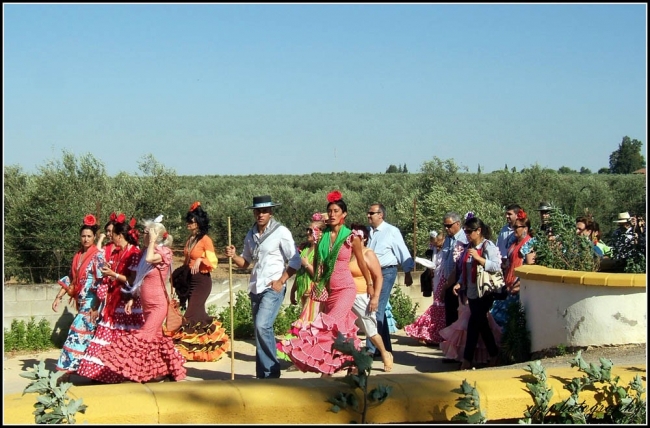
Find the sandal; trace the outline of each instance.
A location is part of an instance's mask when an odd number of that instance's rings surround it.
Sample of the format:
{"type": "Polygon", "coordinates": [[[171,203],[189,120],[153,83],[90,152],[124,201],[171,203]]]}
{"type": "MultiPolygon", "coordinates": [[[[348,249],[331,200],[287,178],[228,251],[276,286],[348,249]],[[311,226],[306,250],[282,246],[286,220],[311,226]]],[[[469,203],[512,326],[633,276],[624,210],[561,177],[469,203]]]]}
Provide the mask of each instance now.
{"type": "Polygon", "coordinates": [[[389,357],[389,363],[384,362],[384,372],[391,372],[393,367],[393,363],[394,361],[393,356],[391,352],[386,352],[386,353],[389,357]]]}

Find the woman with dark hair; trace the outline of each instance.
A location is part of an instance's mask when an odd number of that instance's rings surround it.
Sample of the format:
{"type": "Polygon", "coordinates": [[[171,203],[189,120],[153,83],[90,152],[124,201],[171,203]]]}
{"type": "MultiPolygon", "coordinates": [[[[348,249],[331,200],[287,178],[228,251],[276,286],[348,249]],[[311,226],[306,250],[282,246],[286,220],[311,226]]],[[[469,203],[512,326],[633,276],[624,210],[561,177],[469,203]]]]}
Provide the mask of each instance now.
{"type": "Polygon", "coordinates": [[[366,225],[358,223],[353,223],[350,227],[353,232],[355,231],[363,234],[362,244],[364,245],[362,250],[365,262],[368,267],[372,278],[374,289],[374,294],[370,294],[364,277],[355,255],[353,253],[349,264],[351,272],[357,288],[357,294],[352,309],[357,318],[356,324],[365,334],[376,348],[380,355],[383,363],[385,372],[391,372],[393,365],[393,357],[392,353],[387,351],[383,343],[383,339],[379,333],[377,325],[376,314],[379,302],[379,297],[383,283],[383,278],[381,270],[381,265],[376,255],[372,249],[365,247],[369,238],[369,232],[366,225]]]}
{"type": "Polygon", "coordinates": [[[77,313],[71,325],[60,356],[56,366],[57,370],[65,371],[69,374],[77,371],[82,357],[88,346],[95,332],[98,313],[97,308],[98,304],[97,289],[102,280],[100,267],[104,260],[103,253],[99,252],[95,244],[96,234],[99,228],[93,215],[88,213],[85,217],[79,232],[80,236],[80,248],[73,258],[69,276],[63,278],[58,282],[62,287],[52,304],[52,310],[56,312],[65,294],[70,295],[70,301],[74,301],[77,313]]]}
{"type": "Polygon", "coordinates": [[[453,291],[456,296],[461,292],[466,293],[470,314],[467,327],[467,335],[463,353],[462,370],[471,368],[474,360],[474,355],[480,336],[487,349],[489,356],[489,366],[497,366],[498,348],[488,320],[488,313],[494,301],[494,296],[488,293],[479,298],[477,283],[477,268],[479,264],[488,272],[497,272],[501,270],[501,257],[497,247],[490,239],[491,232],[488,226],[480,219],[472,215],[466,219],[463,228],[468,240],[468,244],[461,258],[461,272],[459,282],[453,286],[453,291]]]}
{"type": "Polygon", "coordinates": [[[109,217],[109,221],[105,224],[104,228],[104,232],[100,233],[97,242],[97,250],[103,250],[107,260],[109,258],[114,246],[112,240],[112,236],[113,230],[117,216],[116,212],[112,212],[109,217]],[[108,240],[105,246],[104,241],[106,239],[108,240]]]}
{"type": "Polygon", "coordinates": [[[515,275],[515,269],[525,264],[528,265],[535,264],[535,254],[534,247],[535,241],[531,227],[530,219],[525,211],[522,208],[517,214],[512,226],[514,239],[508,248],[505,269],[504,269],[507,297],[503,300],[495,300],[490,313],[498,324],[503,327],[507,322],[507,309],[510,304],[519,302],[520,279],[515,275]]]}
{"type": "MultiPolygon", "coordinates": [[[[120,336],[108,345],[100,349],[96,357],[103,362],[106,369],[116,374],[115,379],[125,378],[135,382],[145,382],[168,377],[173,380],[181,380],[186,377],[185,361],[179,351],[175,349],[172,339],[163,335],[162,325],[167,313],[167,295],[165,287],[172,261],[172,251],[170,247],[173,240],[162,223],[162,216],[154,220],[145,220],[144,225],[144,246],[133,283],[127,291],[132,295],[140,296],[145,323],[140,329],[120,336]]],[[[125,312],[131,315],[133,300],[125,306],[125,312]]]]}
{"type": "Polygon", "coordinates": [[[195,201],[191,206],[185,218],[190,235],[184,247],[185,264],[188,268],[190,273],[186,290],[176,288],[182,306],[188,305],[184,315],[186,322],[172,336],[175,346],[187,361],[218,361],[230,347],[230,340],[218,319],[207,314],[205,304],[212,290],[212,281],[210,272],[216,268],[218,261],[216,256],[212,239],[207,234],[210,228],[208,215],[199,202],[195,201]]]}
{"type": "Polygon", "coordinates": [[[98,290],[97,295],[103,302],[101,317],[94,336],[82,360],[78,371],[79,375],[104,383],[118,383],[127,379],[105,367],[98,355],[101,348],[108,345],[127,332],[139,329],[144,323],[142,308],[139,296],[134,296],[124,291],[129,289],[135,278],[137,268],[140,258],[140,250],[138,246],[139,232],[135,227],[137,219],[133,218],[127,223],[123,213],[116,217],[112,235],[113,248],[107,262],[101,269],[103,280],[98,290]],[[128,314],[125,309],[128,304],[131,308],[128,314]]]}
{"type": "Polygon", "coordinates": [[[340,370],[344,362],[352,361],[352,357],[332,348],[333,344],[339,333],[352,342],[357,349],[362,345],[356,333],[359,329],[355,324],[356,317],[351,310],[358,291],[349,266],[351,255],[354,253],[366,282],[368,294],[374,297],[375,293],[371,276],[363,255],[363,233],[358,231],[354,232],[344,225],[347,214],[347,207],[340,192],[334,191],[328,194],[327,219],[327,226],[318,244],[314,262],[314,286],[316,296],[325,290],[328,297],[320,312],[311,324],[302,328],[298,333],[298,337],[283,340],[279,347],[301,371],[321,373],[322,376],[328,376],[340,370]]]}

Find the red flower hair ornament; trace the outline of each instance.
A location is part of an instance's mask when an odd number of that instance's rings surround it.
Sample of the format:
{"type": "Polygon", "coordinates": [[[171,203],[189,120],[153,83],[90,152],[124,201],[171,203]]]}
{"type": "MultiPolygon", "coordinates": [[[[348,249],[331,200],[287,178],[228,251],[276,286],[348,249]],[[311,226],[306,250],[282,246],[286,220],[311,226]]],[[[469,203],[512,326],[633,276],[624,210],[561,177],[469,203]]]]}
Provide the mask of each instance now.
{"type": "Polygon", "coordinates": [[[516,218],[519,220],[524,220],[527,218],[527,214],[526,213],[522,208],[517,214],[516,218]]]}
{"type": "Polygon", "coordinates": [[[117,219],[117,214],[114,212],[112,212],[109,217],[109,219],[111,222],[115,222],[117,219]]]}
{"type": "Polygon", "coordinates": [[[129,223],[130,228],[132,228],[133,229],[136,225],[137,222],[135,217],[132,217],[129,223]]]}
{"type": "Polygon", "coordinates": [[[168,235],[168,233],[166,230],[163,235],[163,239],[167,239],[168,235]]]}
{"type": "Polygon", "coordinates": [[[91,214],[89,214],[85,216],[83,222],[85,226],[93,226],[97,224],[97,222],[95,216],[91,214]]]}
{"type": "Polygon", "coordinates": [[[342,199],[342,195],[340,191],[336,190],[329,193],[328,192],[327,199],[329,203],[332,203],[338,201],[342,199]]]}
{"type": "Polygon", "coordinates": [[[199,201],[195,201],[191,206],[189,210],[191,212],[193,211],[200,206],[201,206],[201,203],[199,201]]]}
{"type": "Polygon", "coordinates": [[[115,220],[116,223],[124,223],[126,217],[124,213],[122,213],[118,215],[115,220]]]}

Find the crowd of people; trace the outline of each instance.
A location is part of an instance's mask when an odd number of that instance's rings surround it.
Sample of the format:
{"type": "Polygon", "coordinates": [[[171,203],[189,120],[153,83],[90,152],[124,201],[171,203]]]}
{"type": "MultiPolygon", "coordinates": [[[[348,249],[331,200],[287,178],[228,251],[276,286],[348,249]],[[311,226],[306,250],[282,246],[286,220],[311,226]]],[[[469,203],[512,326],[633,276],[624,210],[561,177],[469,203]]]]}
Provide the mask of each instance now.
{"type": "MultiPolygon", "coordinates": [[[[255,337],[255,376],[260,379],[281,377],[280,358],[293,362],[293,369],[330,376],[353,364],[353,358],[331,346],[340,336],[373,358],[380,358],[387,373],[393,369],[389,298],[401,265],[405,286],[412,286],[415,263],[398,228],[387,222],[386,208],[380,203],[371,204],[366,214],[368,223],[347,225],[348,209],[340,191],[329,192],[325,212],[316,211],[306,222],[305,240],[297,246],[290,230],[274,218],[274,209],[280,205],[267,195],[254,197],[251,207],[254,222],[244,238],[241,253],[232,245],[225,246],[224,253],[237,268],[251,268],[248,287],[255,337]],[[291,304],[298,305],[301,313],[288,332],[274,332],[274,324],[284,300],[288,280],[295,275],[290,294],[291,304]],[[280,341],[275,337],[287,333],[280,341]]],[[[162,222],[163,216],[142,221],[143,237],[142,241],[136,220],[113,212],[100,235],[96,218],[91,213],[82,220],[79,251],[74,255],[69,275],[59,281],[61,288],[51,307],[55,312],[66,293],[78,309],[57,364],[57,369],[105,383],[181,380],[186,377],[186,361],[217,361],[231,348],[230,338],[217,318],[206,313],[206,302],[212,290],[211,274],[218,262],[214,245],[208,234],[210,226],[207,213],[198,201],[191,205],[185,217],[188,233],[183,252],[185,261],[172,273],[172,238],[162,222]],[[165,323],[169,302],[168,283],[185,309],[182,326],[169,332],[165,323]]],[[[441,347],[445,362],[458,362],[461,370],[481,364],[498,365],[499,344],[510,305],[519,302],[520,281],[515,272],[519,266],[534,264],[536,240],[528,213],[516,203],[505,207],[505,224],[493,239],[492,229],[470,211],[463,218],[456,212],[447,212],[442,219],[443,232],[431,231],[427,266],[433,303],[414,323],[404,327],[406,334],[424,345],[441,347]],[[502,274],[505,283],[500,292],[482,293],[476,281],[479,271],[502,274]]],[[[601,239],[599,225],[588,216],[576,218],[576,234],[589,238],[598,257],[611,257],[612,251],[601,239]]],[[[645,241],[645,222],[621,212],[617,234],[629,242],[645,241]]],[[[541,224],[539,233],[554,234],[548,220],[552,206],[543,201],[538,208],[541,224]]]]}

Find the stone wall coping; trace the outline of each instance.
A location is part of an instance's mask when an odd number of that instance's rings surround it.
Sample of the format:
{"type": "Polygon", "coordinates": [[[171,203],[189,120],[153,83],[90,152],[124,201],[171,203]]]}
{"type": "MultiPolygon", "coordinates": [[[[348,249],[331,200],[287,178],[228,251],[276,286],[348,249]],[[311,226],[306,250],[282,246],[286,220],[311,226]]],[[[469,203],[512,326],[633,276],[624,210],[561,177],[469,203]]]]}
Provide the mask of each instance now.
{"type": "Polygon", "coordinates": [[[574,284],[596,286],[623,287],[633,287],[646,288],[646,274],[617,273],[601,272],[591,272],[573,271],[548,268],[544,266],[536,265],[525,265],[515,269],[516,274],[521,278],[546,282],[574,284]]]}

